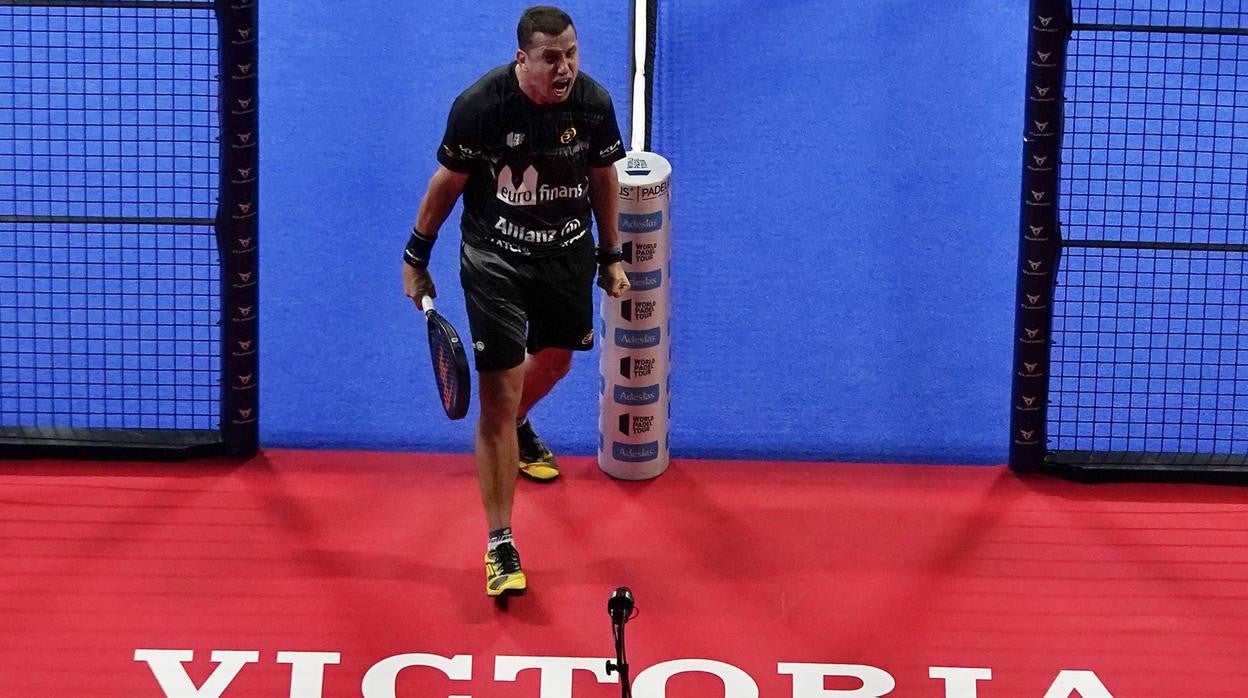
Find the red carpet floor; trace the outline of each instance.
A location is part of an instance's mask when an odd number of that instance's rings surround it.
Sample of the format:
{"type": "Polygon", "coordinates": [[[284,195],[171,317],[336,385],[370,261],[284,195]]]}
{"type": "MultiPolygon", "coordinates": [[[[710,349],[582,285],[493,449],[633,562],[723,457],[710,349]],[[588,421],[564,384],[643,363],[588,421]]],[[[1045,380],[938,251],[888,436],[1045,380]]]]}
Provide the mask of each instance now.
{"type": "Polygon", "coordinates": [[[999,467],[968,467],[679,461],[654,482],[624,483],[604,477],[589,459],[565,458],[565,480],[547,487],[521,481],[514,527],[533,591],[501,608],[484,597],[481,563],[485,534],[471,462],[466,456],[273,451],[243,464],[215,462],[171,465],[25,462],[0,465],[0,697],[288,696],[605,698],[620,695],[620,688],[560,658],[607,658],[613,653],[606,601],[615,586],[631,586],[640,612],[628,625],[628,651],[638,698],[913,696],[919,698],[1248,697],[1248,494],[1241,488],[1180,485],[1080,485],[1047,478],[1020,478],[999,467]]]}

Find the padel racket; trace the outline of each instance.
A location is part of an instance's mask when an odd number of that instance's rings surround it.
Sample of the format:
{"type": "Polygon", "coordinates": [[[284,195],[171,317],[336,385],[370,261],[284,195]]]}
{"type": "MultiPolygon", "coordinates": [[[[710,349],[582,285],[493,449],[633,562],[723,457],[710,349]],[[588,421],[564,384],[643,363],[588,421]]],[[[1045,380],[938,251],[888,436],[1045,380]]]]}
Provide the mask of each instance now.
{"type": "Polygon", "coordinates": [[[452,420],[462,419],[468,411],[471,382],[467,356],[460,337],[453,327],[435,308],[431,297],[423,295],[421,305],[427,319],[428,339],[435,379],[441,402],[447,416],[452,420]]]}

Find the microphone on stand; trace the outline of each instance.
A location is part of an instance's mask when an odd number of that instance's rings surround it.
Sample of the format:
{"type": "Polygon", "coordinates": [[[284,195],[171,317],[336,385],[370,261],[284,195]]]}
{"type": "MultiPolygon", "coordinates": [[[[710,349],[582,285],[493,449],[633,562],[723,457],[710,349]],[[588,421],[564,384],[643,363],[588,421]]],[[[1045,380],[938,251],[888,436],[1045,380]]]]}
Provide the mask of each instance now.
{"type": "Polygon", "coordinates": [[[606,669],[608,675],[616,671],[620,674],[621,692],[622,698],[631,698],[631,688],[624,639],[625,624],[634,614],[634,600],[630,588],[621,586],[617,588],[608,599],[607,607],[608,613],[612,621],[612,630],[615,642],[616,660],[607,662],[606,669]]]}
{"type": "Polygon", "coordinates": [[[628,587],[619,587],[613,592],[608,601],[608,613],[614,623],[619,624],[623,624],[629,620],[634,609],[634,600],[631,591],[628,587]]]}

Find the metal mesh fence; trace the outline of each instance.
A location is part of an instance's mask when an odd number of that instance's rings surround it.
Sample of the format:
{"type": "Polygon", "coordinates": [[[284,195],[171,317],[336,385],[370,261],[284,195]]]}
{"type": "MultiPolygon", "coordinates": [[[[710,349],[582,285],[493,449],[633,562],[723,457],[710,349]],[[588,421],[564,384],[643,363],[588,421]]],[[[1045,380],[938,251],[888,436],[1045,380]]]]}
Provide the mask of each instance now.
{"type": "Polygon", "coordinates": [[[1077,3],[1067,59],[1060,218],[1064,240],[1055,298],[1048,430],[1050,450],[1109,453],[1126,460],[1176,457],[1197,465],[1248,455],[1248,340],[1244,285],[1245,227],[1248,223],[1248,33],[1240,3],[1085,1],[1077,3]]]}
{"type": "Polygon", "coordinates": [[[219,187],[218,29],[211,3],[116,2],[108,6],[0,6],[0,426],[153,429],[218,429],[220,424],[220,267],[213,224],[219,187]]]}

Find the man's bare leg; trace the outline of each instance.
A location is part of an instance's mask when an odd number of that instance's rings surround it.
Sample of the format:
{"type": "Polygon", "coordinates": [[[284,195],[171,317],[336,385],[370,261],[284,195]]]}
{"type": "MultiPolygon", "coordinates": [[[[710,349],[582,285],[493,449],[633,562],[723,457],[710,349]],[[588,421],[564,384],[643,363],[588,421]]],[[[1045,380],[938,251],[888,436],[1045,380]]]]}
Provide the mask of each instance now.
{"type": "Polygon", "coordinates": [[[523,383],[524,369],[520,366],[500,371],[479,372],[480,415],[477,426],[475,451],[481,497],[490,533],[486,558],[486,594],[495,597],[523,594],[527,591],[527,577],[523,571],[510,528],[517,473],[518,447],[515,419],[523,383]]]}
{"type": "Polygon", "coordinates": [[[572,350],[560,348],[547,348],[527,356],[523,365],[524,371],[523,388],[517,412],[517,421],[523,421],[532,407],[550,392],[550,390],[571,370],[572,350]]]}
{"type": "Polygon", "coordinates": [[[537,435],[532,425],[527,420],[527,414],[534,404],[547,395],[551,390],[569,371],[571,364],[571,349],[547,348],[528,356],[524,364],[524,382],[518,409],[517,432],[519,440],[519,460],[520,474],[531,480],[544,483],[552,482],[560,475],[555,457],[537,435]]]}
{"type": "Polygon", "coordinates": [[[482,501],[490,531],[510,527],[517,472],[518,446],[516,431],[517,408],[520,402],[525,369],[523,364],[510,369],[478,372],[480,413],[476,431],[475,454],[482,501]]]}

